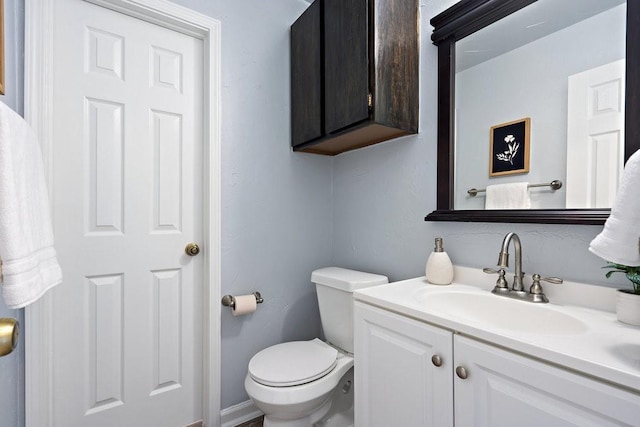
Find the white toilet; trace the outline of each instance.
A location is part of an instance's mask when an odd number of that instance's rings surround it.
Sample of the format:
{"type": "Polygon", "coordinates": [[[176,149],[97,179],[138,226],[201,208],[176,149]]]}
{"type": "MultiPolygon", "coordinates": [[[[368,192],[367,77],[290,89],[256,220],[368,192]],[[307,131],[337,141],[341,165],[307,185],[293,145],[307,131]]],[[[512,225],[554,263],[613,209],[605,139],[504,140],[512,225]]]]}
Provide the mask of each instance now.
{"type": "Polygon", "coordinates": [[[323,330],[327,343],[318,339],[278,344],[260,351],[250,360],[244,388],[256,406],[265,414],[263,427],[308,427],[315,425],[326,427],[337,426],[345,427],[353,424],[353,291],[367,287],[388,283],[388,277],[335,267],[317,269],[312,273],[311,280],[315,284],[323,330]]]}

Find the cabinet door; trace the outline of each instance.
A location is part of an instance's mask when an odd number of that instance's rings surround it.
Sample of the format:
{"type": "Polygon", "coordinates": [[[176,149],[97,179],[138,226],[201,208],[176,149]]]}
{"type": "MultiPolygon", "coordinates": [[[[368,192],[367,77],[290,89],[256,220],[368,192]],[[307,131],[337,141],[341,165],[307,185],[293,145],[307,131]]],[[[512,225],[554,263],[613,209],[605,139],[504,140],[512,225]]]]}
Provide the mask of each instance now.
{"type": "Polygon", "coordinates": [[[577,427],[640,426],[640,394],[632,393],[560,368],[463,337],[455,336],[454,341],[455,367],[464,366],[468,375],[466,379],[455,378],[455,413],[456,427],[508,427],[573,426],[577,427]]]}
{"type": "Polygon", "coordinates": [[[452,336],[450,332],[364,304],[356,302],[355,311],[355,425],[359,427],[387,427],[391,426],[424,427],[445,427],[453,425],[452,336]],[[442,361],[441,367],[436,367],[432,362],[432,355],[439,355],[442,361]]]}
{"type": "Polygon", "coordinates": [[[321,1],[315,1],[298,19],[291,27],[291,97],[292,143],[294,147],[308,141],[323,137],[322,120],[322,77],[321,38],[321,1]]]}
{"type": "Polygon", "coordinates": [[[368,105],[369,83],[368,42],[368,15],[367,0],[324,0],[324,44],[325,64],[324,68],[325,98],[325,130],[328,134],[367,119],[369,115],[368,105]]]}

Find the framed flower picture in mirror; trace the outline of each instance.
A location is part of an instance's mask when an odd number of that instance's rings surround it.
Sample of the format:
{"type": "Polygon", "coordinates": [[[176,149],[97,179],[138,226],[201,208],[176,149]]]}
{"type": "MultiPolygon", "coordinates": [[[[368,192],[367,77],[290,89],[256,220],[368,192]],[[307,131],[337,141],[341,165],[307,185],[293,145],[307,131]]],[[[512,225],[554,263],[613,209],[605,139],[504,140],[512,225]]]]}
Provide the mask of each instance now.
{"type": "Polygon", "coordinates": [[[525,118],[496,125],[491,127],[490,134],[490,148],[489,177],[529,173],[530,135],[530,118],[525,118]]]}

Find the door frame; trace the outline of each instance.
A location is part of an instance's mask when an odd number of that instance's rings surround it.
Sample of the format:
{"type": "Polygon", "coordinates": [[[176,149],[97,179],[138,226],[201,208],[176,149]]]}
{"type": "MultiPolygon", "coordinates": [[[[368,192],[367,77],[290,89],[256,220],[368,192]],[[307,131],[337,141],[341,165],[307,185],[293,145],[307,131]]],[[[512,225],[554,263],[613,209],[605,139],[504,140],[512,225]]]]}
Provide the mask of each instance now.
{"type": "MultiPolygon", "coordinates": [[[[203,370],[205,377],[203,384],[203,418],[206,426],[220,426],[220,389],[221,285],[221,103],[221,25],[219,21],[165,0],[83,0],[203,40],[203,140],[204,144],[203,193],[203,237],[204,255],[203,287],[205,304],[203,308],[203,370]]],[[[55,51],[53,40],[54,19],[53,14],[55,0],[25,0],[25,118],[35,131],[41,144],[50,198],[55,184],[52,179],[53,157],[55,146],[53,139],[53,61],[55,51]]],[[[38,301],[25,309],[25,418],[27,427],[52,427],[53,398],[54,400],[52,355],[53,345],[53,302],[50,291],[38,301]]]]}

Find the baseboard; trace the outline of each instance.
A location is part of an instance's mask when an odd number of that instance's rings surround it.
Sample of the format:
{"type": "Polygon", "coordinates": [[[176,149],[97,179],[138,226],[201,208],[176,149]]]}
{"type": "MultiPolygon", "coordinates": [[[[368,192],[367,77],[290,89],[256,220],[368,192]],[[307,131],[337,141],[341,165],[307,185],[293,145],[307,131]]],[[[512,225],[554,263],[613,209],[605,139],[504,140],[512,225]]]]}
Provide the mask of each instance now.
{"type": "Polygon", "coordinates": [[[233,427],[260,416],[264,414],[249,400],[224,409],[221,412],[221,427],[233,427]]]}

